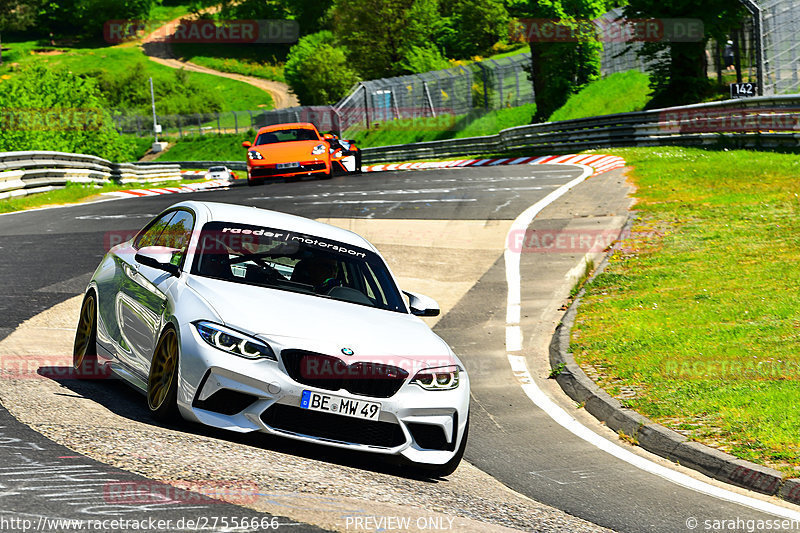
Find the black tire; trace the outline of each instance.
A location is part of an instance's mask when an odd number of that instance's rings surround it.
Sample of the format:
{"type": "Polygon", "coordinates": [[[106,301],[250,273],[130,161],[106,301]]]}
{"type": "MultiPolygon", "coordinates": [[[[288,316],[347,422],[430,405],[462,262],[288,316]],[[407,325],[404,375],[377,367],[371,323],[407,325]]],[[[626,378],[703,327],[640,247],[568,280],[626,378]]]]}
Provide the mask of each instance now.
{"type": "Polygon", "coordinates": [[[324,173],[322,173],[318,175],[320,180],[327,180],[332,178],[334,173],[333,168],[333,163],[331,163],[329,167],[329,168],[328,172],[324,173]]]}
{"type": "Polygon", "coordinates": [[[176,330],[172,327],[168,327],[163,332],[157,344],[151,362],[147,388],[147,401],[151,416],[157,420],[166,422],[177,421],[180,417],[177,400],[179,353],[179,342],[176,330]]]}
{"type": "Polygon", "coordinates": [[[261,185],[263,184],[263,180],[259,179],[254,179],[250,178],[247,180],[248,186],[256,186],[261,185]]]}
{"type": "Polygon", "coordinates": [[[73,368],[77,379],[88,379],[97,374],[98,365],[96,341],[97,333],[97,300],[93,290],[86,294],[82,304],[73,349],[73,368]]]}
{"type": "Polygon", "coordinates": [[[429,471],[437,477],[445,477],[451,475],[458,467],[463,458],[465,452],[469,431],[469,414],[468,416],[466,425],[460,446],[451,460],[444,464],[431,467],[429,471]]]}

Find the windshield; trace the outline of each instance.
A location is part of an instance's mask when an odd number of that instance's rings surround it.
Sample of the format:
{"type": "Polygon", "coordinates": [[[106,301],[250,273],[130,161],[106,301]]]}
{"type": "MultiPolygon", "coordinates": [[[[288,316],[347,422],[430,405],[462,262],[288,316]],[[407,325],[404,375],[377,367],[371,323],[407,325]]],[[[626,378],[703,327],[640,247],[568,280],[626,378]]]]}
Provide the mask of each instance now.
{"type": "Polygon", "coordinates": [[[314,130],[306,128],[290,128],[270,131],[259,134],[254,145],[262,145],[282,142],[301,141],[315,141],[320,139],[314,130]]]}
{"type": "Polygon", "coordinates": [[[196,275],[238,283],[295,292],[393,311],[406,313],[402,298],[385,264],[377,254],[365,249],[331,240],[285,230],[223,222],[210,222],[203,227],[192,271],[196,275]]]}
{"type": "Polygon", "coordinates": [[[219,166],[209,167],[209,172],[223,172],[225,171],[225,167],[219,166]]]}

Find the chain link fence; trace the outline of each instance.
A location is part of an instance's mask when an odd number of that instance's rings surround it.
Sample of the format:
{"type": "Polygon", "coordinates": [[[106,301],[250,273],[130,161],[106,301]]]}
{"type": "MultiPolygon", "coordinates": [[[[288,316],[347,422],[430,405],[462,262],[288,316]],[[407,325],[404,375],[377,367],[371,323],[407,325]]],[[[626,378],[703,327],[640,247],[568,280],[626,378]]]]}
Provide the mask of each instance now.
{"type": "Polygon", "coordinates": [[[760,7],[762,14],[762,29],[764,52],[764,94],[792,94],[800,92],[800,37],[798,33],[800,26],[800,2],[796,0],[758,0],[756,4],[760,7]]]}

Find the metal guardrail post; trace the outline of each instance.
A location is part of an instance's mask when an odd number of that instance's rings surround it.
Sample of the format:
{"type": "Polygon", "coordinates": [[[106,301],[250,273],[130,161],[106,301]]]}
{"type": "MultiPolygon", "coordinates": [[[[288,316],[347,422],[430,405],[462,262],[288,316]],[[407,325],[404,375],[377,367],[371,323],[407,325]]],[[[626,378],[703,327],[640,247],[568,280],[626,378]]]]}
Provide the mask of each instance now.
{"type": "Polygon", "coordinates": [[[757,73],[757,88],[759,97],[764,95],[764,69],[765,65],[764,56],[763,25],[763,17],[761,8],[752,0],[739,0],[753,17],[754,32],[754,41],[756,57],[757,73]]]}
{"type": "Polygon", "coordinates": [[[362,82],[361,86],[364,92],[364,114],[366,130],[370,128],[369,104],[368,91],[365,85],[362,82]]]}
{"type": "Polygon", "coordinates": [[[476,65],[481,69],[482,77],[483,89],[484,109],[488,111],[489,107],[488,98],[488,82],[487,77],[488,77],[486,68],[480,63],[482,62],[477,62],[476,65]]]}

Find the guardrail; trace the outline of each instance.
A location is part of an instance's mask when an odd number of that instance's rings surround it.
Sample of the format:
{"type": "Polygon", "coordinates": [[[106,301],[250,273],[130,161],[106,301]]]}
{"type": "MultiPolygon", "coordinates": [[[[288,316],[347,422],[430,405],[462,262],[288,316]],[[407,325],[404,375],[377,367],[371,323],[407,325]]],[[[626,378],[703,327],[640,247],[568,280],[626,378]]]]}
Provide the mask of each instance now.
{"type": "Polygon", "coordinates": [[[757,148],[792,148],[800,146],[800,95],[790,95],[733,100],[581,119],[520,126],[503,130],[495,135],[367,148],[362,149],[363,163],[398,162],[429,158],[441,158],[522,151],[529,155],[625,146],[692,145],[712,145],[727,143],[734,147],[757,148]]]}
{"type": "Polygon", "coordinates": [[[157,163],[144,166],[137,163],[113,163],[96,156],[48,151],[21,151],[0,153],[0,199],[22,196],[62,188],[68,183],[101,183],[112,182],[123,183],[143,181],[181,180],[180,165],[157,163]]]}
{"type": "MultiPolygon", "coordinates": [[[[238,171],[246,171],[246,163],[244,159],[245,152],[243,150],[243,159],[235,161],[178,161],[170,162],[170,164],[179,166],[181,170],[190,169],[207,169],[212,166],[226,166],[229,170],[238,171]]],[[[162,163],[157,162],[139,162],[135,164],[141,167],[157,166],[162,163]]]]}

